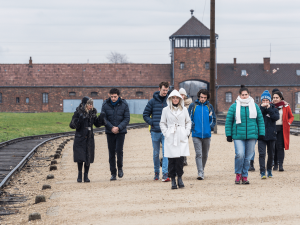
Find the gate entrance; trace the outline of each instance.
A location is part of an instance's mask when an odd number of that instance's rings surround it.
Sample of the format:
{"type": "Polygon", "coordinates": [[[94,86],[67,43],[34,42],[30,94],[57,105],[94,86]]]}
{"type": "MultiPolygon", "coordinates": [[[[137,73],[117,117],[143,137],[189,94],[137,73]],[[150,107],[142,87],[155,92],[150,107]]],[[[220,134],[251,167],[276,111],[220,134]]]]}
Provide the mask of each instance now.
{"type": "Polygon", "coordinates": [[[193,80],[190,80],[182,82],[179,85],[180,88],[184,88],[189,96],[191,97],[194,102],[197,98],[198,100],[197,93],[198,93],[200,89],[208,89],[208,83],[202,82],[203,81],[193,80]]]}

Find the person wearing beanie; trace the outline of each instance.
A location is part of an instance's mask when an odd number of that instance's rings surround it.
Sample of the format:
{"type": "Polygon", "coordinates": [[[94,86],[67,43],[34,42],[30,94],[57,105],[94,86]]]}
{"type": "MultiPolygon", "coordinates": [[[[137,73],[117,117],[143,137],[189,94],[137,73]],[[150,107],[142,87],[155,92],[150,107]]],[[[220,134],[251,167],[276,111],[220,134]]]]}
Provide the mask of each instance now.
{"type": "Polygon", "coordinates": [[[271,102],[271,96],[268,90],[266,90],[262,93],[261,98],[261,102],[260,109],[262,113],[264,119],[265,125],[265,134],[264,138],[258,140],[259,163],[260,167],[260,174],[262,179],[266,179],[266,170],[265,165],[266,151],[266,147],[267,149],[267,153],[268,157],[267,164],[267,175],[270,179],[271,178],[273,177],[272,172],[272,166],[275,148],[276,138],[277,140],[276,133],[276,122],[279,118],[279,113],[277,108],[271,102]]]}
{"type": "Polygon", "coordinates": [[[290,136],[290,126],[292,123],[294,119],[290,106],[284,101],[283,100],[283,96],[282,92],[278,91],[273,93],[272,94],[272,102],[278,110],[279,112],[279,118],[276,122],[276,137],[277,137],[275,146],[274,161],[274,165],[273,170],[278,170],[278,164],[279,166],[279,171],[284,171],[283,167],[284,155],[284,150],[288,150],[289,148],[290,136]]]}
{"type": "Polygon", "coordinates": [[[101,126],[106,125],[105,113],[101,113],[97,118],[97,110],[93,106],[93,99],[88,97],[83,97],[82,101],[75,111],[69,126],[72,129],[76,129],[74,142],[73,146],[74,162],[77,162],[78,170],[78,175],[77,182],[82,182],[82,174],[83,162],[84,164],[84,182],[90,182],[88,175],[90,164],[94,162],[95,149],[95,145],[93,131],[93,124],[97,127],[101,126]]]}
{"type": "MultiPolygon", "coordinates": [[[[180,88],[179,91],[180,94],[184,101],[184,106],[188,109],[191,103],[192,103],[192,99],[187,97],[187,94],[185,89],[184,88],[180,88]]],[[[184,166],[187,166],[188,165],[187,161],[187,157],[185,155],[184,160],[184,166]]]]}

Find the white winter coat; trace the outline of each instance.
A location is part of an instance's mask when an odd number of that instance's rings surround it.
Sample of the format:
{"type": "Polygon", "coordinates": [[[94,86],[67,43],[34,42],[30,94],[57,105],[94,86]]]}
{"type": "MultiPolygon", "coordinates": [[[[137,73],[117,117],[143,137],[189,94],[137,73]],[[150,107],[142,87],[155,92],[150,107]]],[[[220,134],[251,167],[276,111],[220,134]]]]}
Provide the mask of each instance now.
{"type": "Polygon", "coordinates": [[[170,158],[175,158],[183,156],[190,156],[189,150],[189,146],[188,137],[190,134],[191,122],[188,111],[186,107],[184,107],[184,101],[181,96],[177,90],[173,90],[169,96],[167,100],[168,106],[163,109],[160,123],[160,127],[163,134],[165,138],[164,143],[164,156],[170,158]],[[177,112],[172,109],[172,96],[177,96],[181,98],[179,104],[183,107],[178,107],[177,112]]]}

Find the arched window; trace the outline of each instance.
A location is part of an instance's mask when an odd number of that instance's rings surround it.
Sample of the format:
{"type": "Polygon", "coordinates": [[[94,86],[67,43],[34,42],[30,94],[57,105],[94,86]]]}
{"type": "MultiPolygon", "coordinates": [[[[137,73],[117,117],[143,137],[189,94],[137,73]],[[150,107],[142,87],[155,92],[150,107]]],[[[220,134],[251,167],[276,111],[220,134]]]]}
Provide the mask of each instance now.
{"type": "Polygon", "coordinates": [[[179,88],[184,88],[189,96],[190,97],[191,97],[194,102],[197,98],[198,100],[197,93],[198,93],[200,89],[208,89],[208,83],[203,82],[198,80],[189,80],[187,81],[182,82],[179,84],[179,88]]]}
{"type": "Polygon", "coordinates": [[[225,102],[227,103],[231,103],[232,101],[232,93],[231,92],[227,92],[225,95],[225,102]]]}

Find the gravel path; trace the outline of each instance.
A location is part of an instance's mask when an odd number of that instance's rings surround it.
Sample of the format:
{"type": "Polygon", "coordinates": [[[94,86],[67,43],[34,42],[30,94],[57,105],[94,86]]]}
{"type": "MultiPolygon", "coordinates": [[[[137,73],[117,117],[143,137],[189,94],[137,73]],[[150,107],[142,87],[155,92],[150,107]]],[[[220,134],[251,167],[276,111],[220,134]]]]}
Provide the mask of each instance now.
{"type": "Polygon", "coordinates": [[[223,126],[219,126],[219,134],[213,134],[205,175],[205,180],[201,181],[196,180],[197,172],[194,158],[195,154],[191,138],[190,139],[190,151],[191,155],[188,159],[188,166],[184,168],[183,180],[186,187],[183,189],[171,190],[171,182],[165,183],[158,181],[153,181],[153,168],[151,139],[148,129],[142,129],[130,130],[125,139],[124,156],[124,177],[113,182],[108,181],[110,177],[106,136],[102,135],[96,136],[96,154],[95,163],[91,165],[90,172],[91,183],[76,183],[77,168],[73,160],[71,141],[63,151],[63,157],[58,165],[58,171],[54,171],[55,179],[50,182],[52,189],[47,191],[47,196],[51,196],[46,202],[35,205],[29,205],[25,208],[20,208],[21,214],[6,217],[4,222],[8,224],[20,221],[16,224],[27,224],[29,212],[41,212],[42,220],[29,224],[256,224],[260,223],[269,224],[300,224],[300,174],[299,151],[300,137],[291,136],[291,150],[286,151],[286,157],[284,166],[285,172],[273,171],[274,179],[260,180],[257,152],[255,160],[256,171],[249,173],[250,185],[234,185],[234,148],[233,143],[226,143],[223,126]]]}

